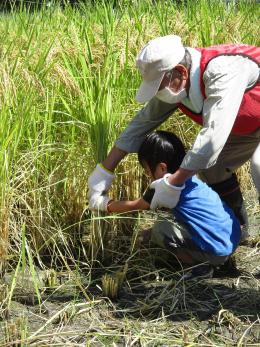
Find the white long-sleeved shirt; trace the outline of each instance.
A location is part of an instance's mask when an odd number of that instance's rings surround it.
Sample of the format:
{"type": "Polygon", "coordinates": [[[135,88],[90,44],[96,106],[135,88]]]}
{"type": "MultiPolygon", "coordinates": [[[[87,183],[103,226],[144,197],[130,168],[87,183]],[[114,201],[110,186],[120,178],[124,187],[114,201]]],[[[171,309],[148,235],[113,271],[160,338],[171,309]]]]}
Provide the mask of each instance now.
{"type": "MultiPolygon", "coordinates": [[[[245,90],[253,85],[259,77],[259,67],[255,62],[243,56],[238,55],[226,56],[220,56],[211,60],[204,72],[203,79],[205,86],[206,99],[203,99],[200,88],[200,52],[192,48],[188,48],[192,59],[192,64],[190,74],[190,87],[188,97],[181,101],[184,105],[198,113],[202,111],[203,121],[203,125],[192,147],[187,153],[181,165],[182,168],[196,171],[207,168],[214,165],[228,138],[236,118],[245,90]]],[[[116,142],[117,147],[127,152],[137,152],[146,134],[158,127],[177,109],[177,105],[164,103],[155,97],[141,110],[140,110],[124,131],[116,142]]]]}

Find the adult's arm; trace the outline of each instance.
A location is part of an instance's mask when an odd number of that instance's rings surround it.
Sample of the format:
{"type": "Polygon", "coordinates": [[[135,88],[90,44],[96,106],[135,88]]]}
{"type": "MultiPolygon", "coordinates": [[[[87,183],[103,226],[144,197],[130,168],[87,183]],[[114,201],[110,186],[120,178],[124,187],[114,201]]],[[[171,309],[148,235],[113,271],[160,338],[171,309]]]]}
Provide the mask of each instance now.
{"type": "Polygon", "coordinates": [[[206,97],[203,108],[203,126],[198,135],[193,145],[192,149],[188,151],[183,161],[179,170],[168,179],[171,184],[180,184],[184,183],[186,179],[201,169],[205,169],[214,165],[226,142],[234,124],[244,94],[247,88],[254,84],[259,75],[259,69],[256,63],[242,56],[221,56],[214,59],[209,63],[207,68],[204,73],[203,79],[205,84],[205,89],[206,97]]]}
{"type": "Polygon", "coordinates": [[[140,110],[121,135],[107,157],[102,163],[102,165],[98,164],[88,179],[88,197],[92,199],[94,195],[99,196],[105,191],[110,189],[114,176],[113,172],[121,160],[130,152],[137,152],[146,134],[154,129],[166,120],[169,116],[177,107],[176,105],[168,104],[162,102],[158,99],[154,97],[142,110],[140,110]]]}
{"type": "Polygon", "coordinates": [[[115,144],[115,147],[126,153],[135,153],[139,151],[140,146],[144,139],[145,135],[154,130],[166,120],[178,107],[174,104],[170,104],[162,102],[157,98],[155,97],[149,101],[144,108],[142,108],[130,122],[126,128],[121,134],[115,144]]]}
{"type": "Polygon", "coordinates": [[[105,168],[113,172],[121,160],[129,153],[133,153],[138,152],[140,146],[143,141],[146,134],[150,132],[156,128],[166,120],[170,115],[173,112],[177,109],[176,105],[164,103],[155,97],[148,102],[144,108],[142,108],[130,122],[126,128],[121,134],[117,140],[114,147],[112,149],[105,160],[102,163],[105,168]]]}
{"type": "Polygon", "coordinates": [[[119,163],[127,154],[127,152],[120,149],[115,146],[114,146],[109,153],[107,157],[102,163],[103,167],[107,169],[112,172],[114,172],[115,169],[119,163]]]}

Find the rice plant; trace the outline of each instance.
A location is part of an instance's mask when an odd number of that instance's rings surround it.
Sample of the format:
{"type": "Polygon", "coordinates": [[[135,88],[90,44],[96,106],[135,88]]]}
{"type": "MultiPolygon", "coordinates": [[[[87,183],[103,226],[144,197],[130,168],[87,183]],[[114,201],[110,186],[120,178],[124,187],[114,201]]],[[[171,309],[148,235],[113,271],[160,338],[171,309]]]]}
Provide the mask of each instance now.
{"type": "MultiPolygon", "coordinates": [[[[75,6],[57,1],[45,1],[29,7],[25,0],[0,13],[0,31],[1,37],[0,58],[0,229],[0,274],[4,278],[5,272],[12,272],[11,281],[0,285],[0,292],[3,303],[0,308],[0,316],[5,318],[9,316],[18,283],[18,274],[23,274],[25,283],[27,270],[32,280],[31,292],[35,302],[41,305],[40,310],[44,310],[44,295],[60,290],[60,279],[66,278],[67,283],[77,289],[91,307],[94,302],[88,288],[95,283],[102,296],[118,296],[117,289],[125,285],[117,279],[115,268],[103,271],[99,279],[92,279],[97,266],[115,265],[116,269],[122,269],[127,259],[134,254],[136,238],[140,229],[153,221],[153,214],[144,216],[140,214],[103,216],[91,214],[87,208],[86,184],[88,176],[97,163],[104,159],[118,136],[140,107],[134,99],[140,80],[135,64],[135,56],[145,43],[156,36],[174,33],[181,36],[185,46],[199,47],[222,43],[246,43],[260,46],[260,5],[255,1],[178,1],[126,0],[100,1],[81,1],[75,6]],[[116,287],[109,292],[107,283],[112,278],[116,287]],[[43,282],[36,274],[44,270],[43,282]]],[[[137,198],[147,183],[135,155],[131,155],[120,164],[110,195],[115,198],[137,198]]],[[[163,128],[175,131],[185,143],[187,147],[191,146],[198,130],[197,126],[178,112],[164,124],[163,128]]],[[[128,264],[130,273],[128,287],[135,290],[135,277],[146,285],[146,276],[154,277],[139,257],[128,264]]],[[[176,314],[186,307],[185,294],[178,288],[174,291],[171,283],[164,283],[164,295],[176,314]]],[[[155,285],[140,304],[140,312],[153,318],[160,308],[163,295],[149,301],[158,291],[155,285]]],[[[251,196],[248,205],[251,213],[257,216],[259,209],[251,197],[256,195],[248,174],[248,165],[239,170],[244,192],[251,196]]],[[[26,340],[28,333],[24,326],[24,335],[17,332],[12,323],[4,329],[6,336],[5,343],[15,340],[26,340]]],[[[128,341],[155,341],[156,337],[139,331],[128,341]]],[[[176,341],[180,343],[183,332],[179,332],[176,341]]],[[[45,322],[44,328],[53,322],[51,318],[45,322]]],[[[165,337],[160,342],[168,344],[169,340],[165,337]]],[[[139,310],[137,304],[132,310],[139,310]]],[[[37,334],[43,333],[40,327],[37,334]]]]}

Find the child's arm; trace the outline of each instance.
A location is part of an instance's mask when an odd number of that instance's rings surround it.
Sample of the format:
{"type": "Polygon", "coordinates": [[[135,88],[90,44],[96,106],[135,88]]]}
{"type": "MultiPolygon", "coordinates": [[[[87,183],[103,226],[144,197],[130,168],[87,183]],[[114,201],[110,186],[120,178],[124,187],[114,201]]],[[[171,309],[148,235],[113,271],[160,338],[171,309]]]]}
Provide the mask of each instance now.
{"type": "Polygon", "coordinates": [[[128,201],[115,201],[111,200],[108,204],[107,207],[107,211],[111,213],[114,212],[119,212],[117,213],[123,212],[127,212],[137,210],[146,210],[150,208],[150,204],[143,199],[144,198],[140,198],[132,201],[126,200],[128,201]]]}
{"type": "Polygon", "coordinates": [[[114,201],[107,196],[103,195],[94,195],[90,198],[89,202],[89,206],[90,210],[96,210],[113,213],[114,212],[126,212],[138,210],[146,210],[150,208],[150,204],[153,196],[154,194],[154,190],[152,189],[148,189],[142,198],[130,201],[129,200],[125,201],[114,201]]]}

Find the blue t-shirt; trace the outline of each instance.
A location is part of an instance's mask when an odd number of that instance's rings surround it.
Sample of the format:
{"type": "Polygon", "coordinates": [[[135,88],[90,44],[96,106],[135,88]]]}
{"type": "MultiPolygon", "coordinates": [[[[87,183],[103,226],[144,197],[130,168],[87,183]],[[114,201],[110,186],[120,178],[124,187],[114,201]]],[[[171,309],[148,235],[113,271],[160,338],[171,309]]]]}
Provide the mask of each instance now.
{"type": "Polygon", "coordinates": [[[200,249],[206,252],[220,256],[226,256],[231,254],[236,248],[239,242],[241,234],[240,224],[233,212],[219,197],[217,193],[212,190],[209,186],[194,176],[186,181],[186,185],[181,194],[179,202],[172,211],[177,221],[185,225],[192,237],[192,239],[200,249]]]}

